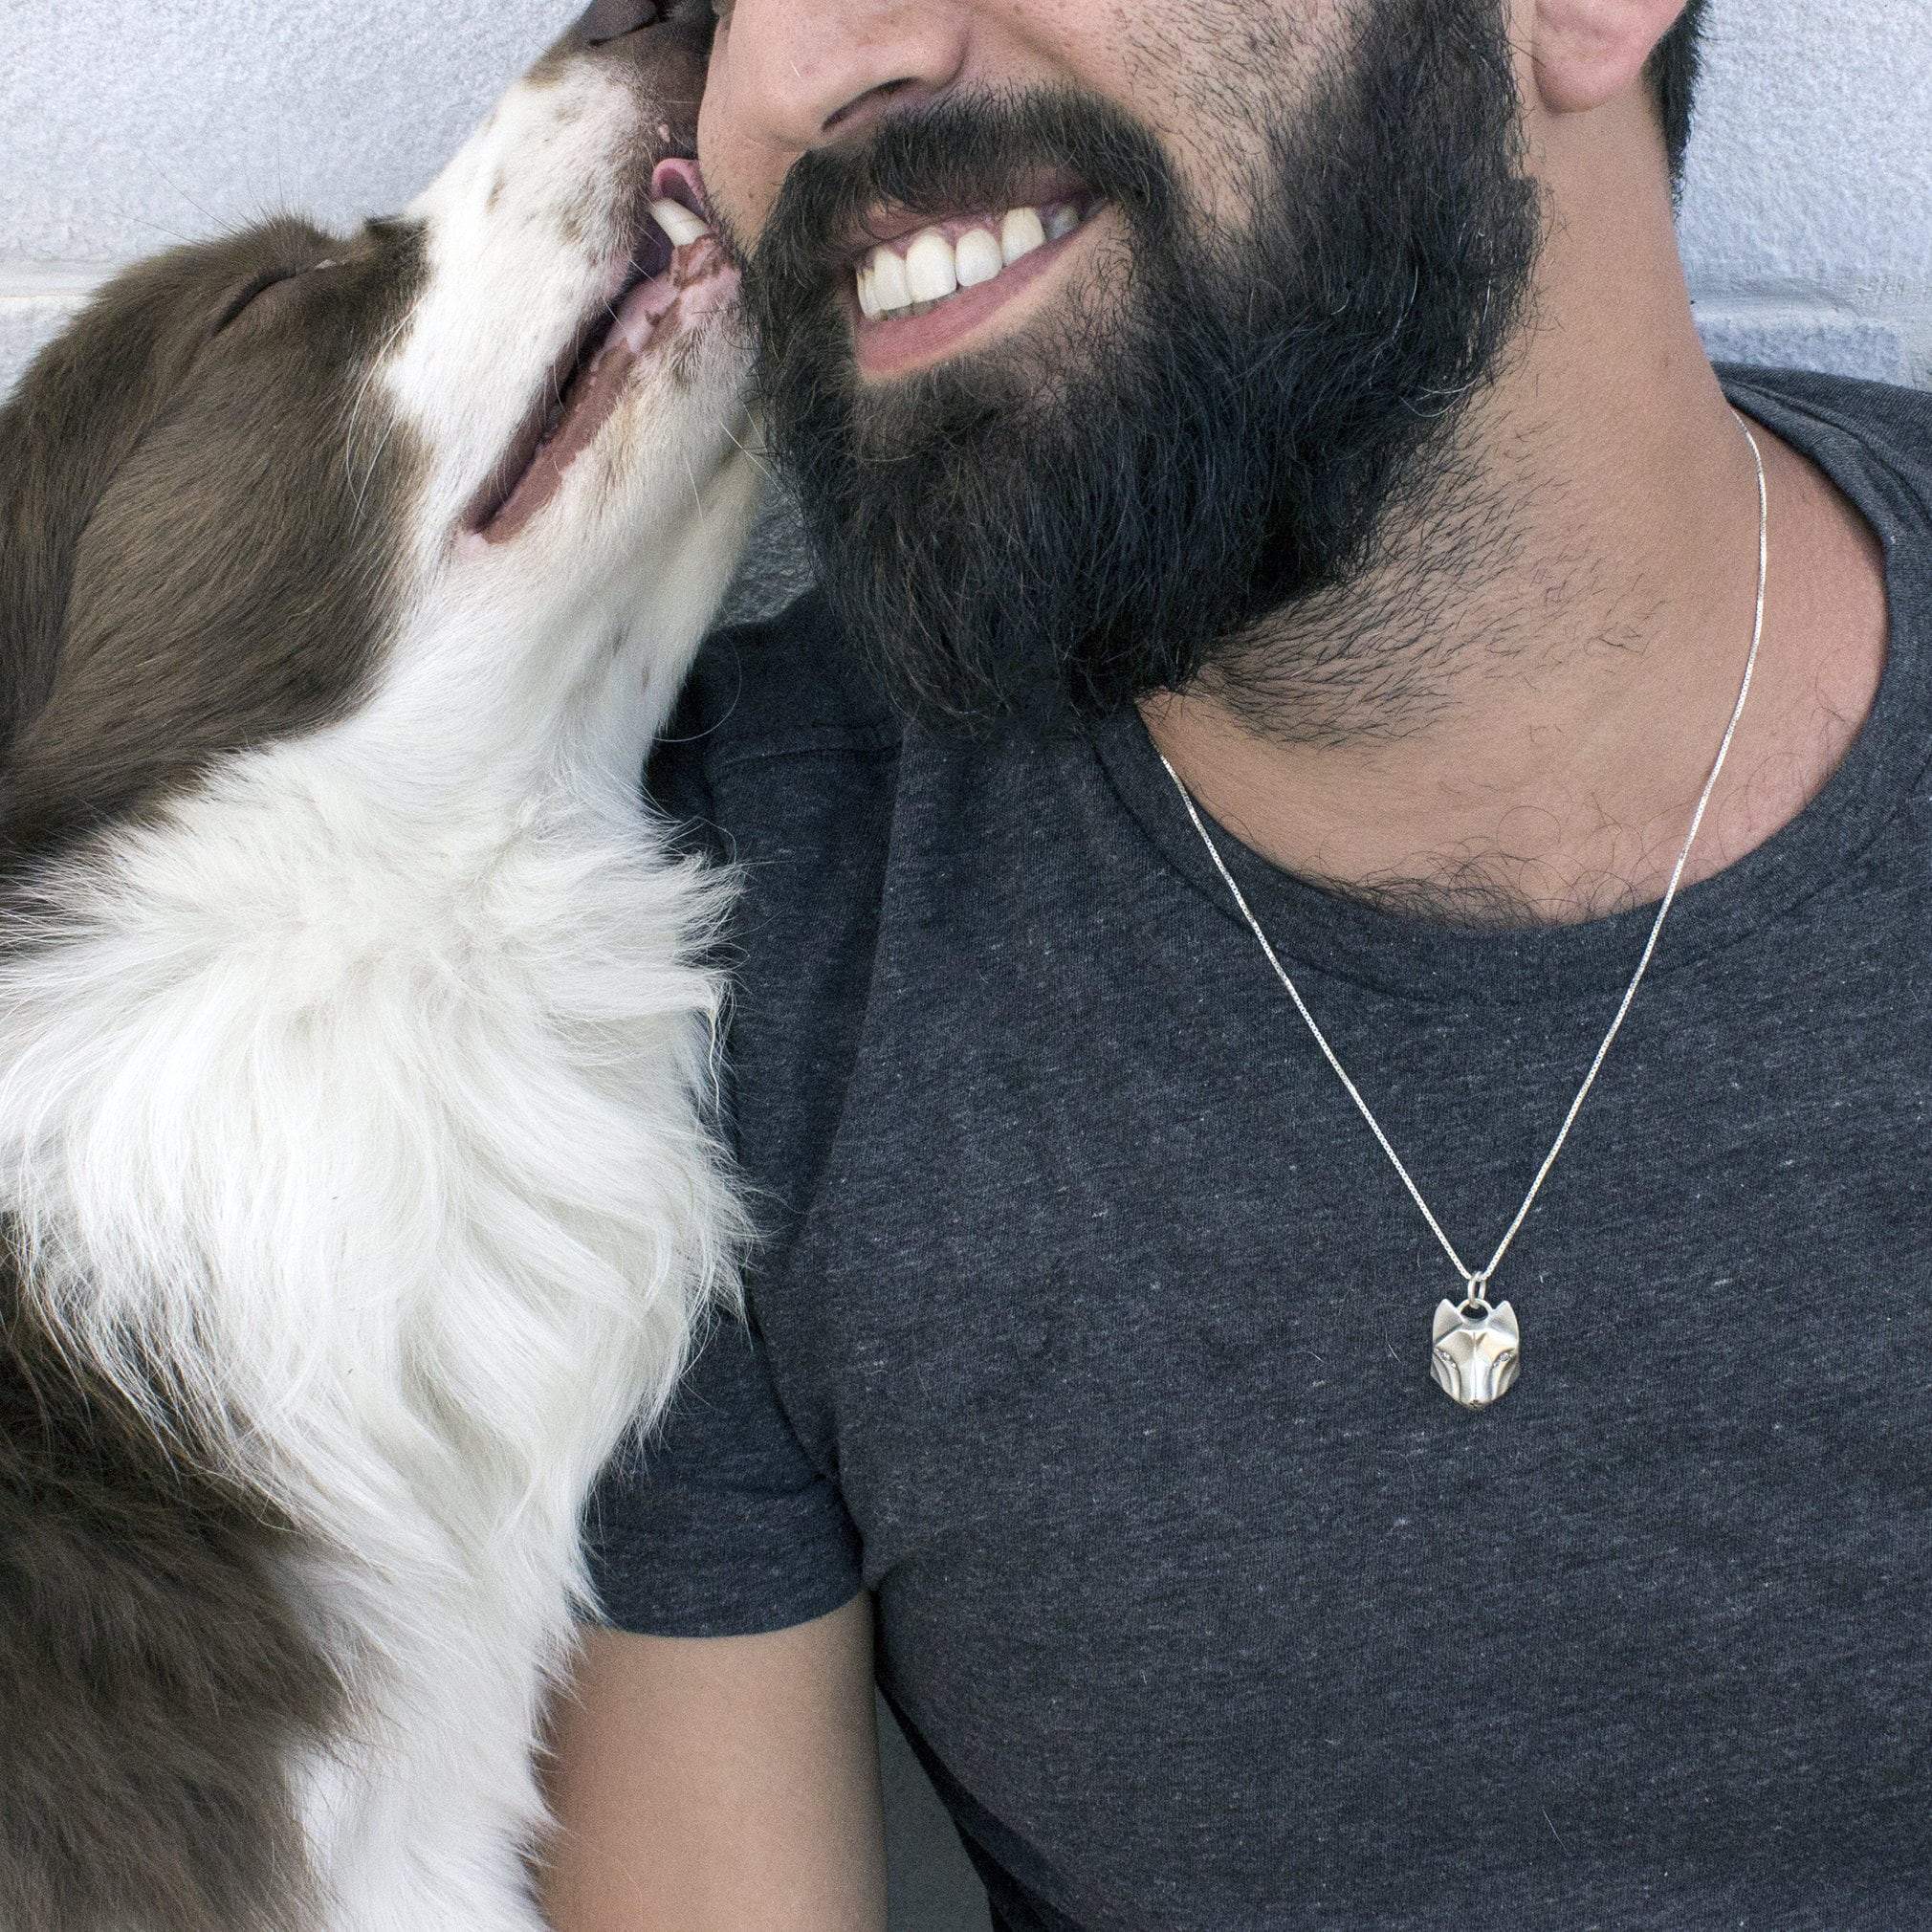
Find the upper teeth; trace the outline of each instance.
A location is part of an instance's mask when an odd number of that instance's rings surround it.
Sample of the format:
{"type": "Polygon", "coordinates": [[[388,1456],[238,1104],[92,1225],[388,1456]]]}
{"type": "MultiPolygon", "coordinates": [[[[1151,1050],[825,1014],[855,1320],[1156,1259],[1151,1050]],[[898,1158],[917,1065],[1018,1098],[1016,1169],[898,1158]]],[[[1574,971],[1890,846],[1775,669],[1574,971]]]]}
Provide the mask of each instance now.
{"type": "Polygon", "coordinates": [[[693,212],[675,200],[653,200],[650,206],[653,217],[674,247],[685,245],[713,233],[711,227],[693,212]]]}
{"type": "Polygon", "coordinates": [[[1043,209],[1029,207],[1009,210],[998,225],[976,226],[953,242],[939,228],[928,229],[913,236],[902,253],[891,244],[876,247],[857,270],[857,299],[867,320],[910,310],[920,311],[959,292],[992,280],[1026,255],[1074,231],[1083,217],[1073,203],[1058,203],[1043,209]]]}

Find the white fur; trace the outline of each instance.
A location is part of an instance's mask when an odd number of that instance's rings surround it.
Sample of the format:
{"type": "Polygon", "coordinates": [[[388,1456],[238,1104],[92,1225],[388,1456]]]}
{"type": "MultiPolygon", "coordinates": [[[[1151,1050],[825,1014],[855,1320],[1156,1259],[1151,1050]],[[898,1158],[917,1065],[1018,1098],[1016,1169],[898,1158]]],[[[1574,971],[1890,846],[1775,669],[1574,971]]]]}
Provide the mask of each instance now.
{"type": "Polygon", "coordinates": [[[563,1662],[583,1587],[577,1520],[589,1482],[631,1422],[666,1399],[709,1297],[729,1289],[740,1221],[703,1115],[722,985],[694,961],[727,888],[670,859],[637,805],[637,776],[720,589],[752,508],[751,467],[734,456],[736,349],[722,327],[681,374],[642,370],[619,419],[571,471],[560,497],[511,544],[452,538],[452,522],[603,270],[596,185],[640,131],[636,96],[587,69],[514,94],[414,212],[430,225],[433,279],[370,391],[429,454],[383,672],[368,700],[341,724],[233,759],[151,823],[95,843],[44,879],[42,943],[15,951],[0,983],[0,1196],[21,1218],[34,1287],[67,1337],[138,1394],[170,1377],[245,1475],[304,1526],[312,1553],[291,1582],[356,1691],[356,1728],[302,1774],[330,1932],[527,1932],[538,1923],[520,1859],[543,1818],[530,1758],[545,1680],[563,1662]],[[572,252],[557,217],[569,209],[592,235],[572,252]]]}

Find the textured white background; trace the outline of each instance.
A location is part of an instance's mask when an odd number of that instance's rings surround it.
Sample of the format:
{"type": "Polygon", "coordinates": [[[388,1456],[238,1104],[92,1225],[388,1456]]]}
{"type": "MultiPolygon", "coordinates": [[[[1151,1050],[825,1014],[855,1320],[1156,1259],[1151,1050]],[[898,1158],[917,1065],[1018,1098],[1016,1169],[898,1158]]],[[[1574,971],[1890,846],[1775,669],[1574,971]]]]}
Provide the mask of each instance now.
{"type": "MultiPolygon", "coordinates": [[[[573,11],[568,0],[454,6],[447,0],[0,0],[0,386],[113,263],[283,204],[343,219],[399,205],[422,183],[496,90],[573,11]]],[[[1683,241],[1707,336],[1716,353],[1932,384],[1932,0],[1720,0],[1683,220],[1683,241]]]]}
{"type": "MultiPolygon", "coordinates": [[[[397,207],[427,179],[492,97],[575,11],[569,0],[508,0],[493,7],[421,0],[0,0],[0,390],[94,282],[120,261],[285,205],[342,219],[397,207]]],[[[1719,0],[1683,215],[1682,240],[1712,352],[1748,362],[1787,362],[1932,386],[1932,0],[1719,0]]],[[[986,1923],[957,1848],[904,1748],[889,1734],[889,1798],[893,1819],[895,1932],[953,1932],[986,1923]]]]}

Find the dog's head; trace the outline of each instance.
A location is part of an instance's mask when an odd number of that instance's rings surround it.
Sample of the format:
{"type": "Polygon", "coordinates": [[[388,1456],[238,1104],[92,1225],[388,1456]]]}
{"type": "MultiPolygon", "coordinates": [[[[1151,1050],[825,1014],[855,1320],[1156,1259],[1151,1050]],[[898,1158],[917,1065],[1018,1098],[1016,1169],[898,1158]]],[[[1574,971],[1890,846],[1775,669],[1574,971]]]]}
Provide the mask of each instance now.
{"type": "Polygon", "coordinates": [[[660,717],[721,591],[753,502],[737,402],[745,365],[731,273],[704,222],[689,165],[709,29],[705,0],[600,0],[494,110],[432,187],[408,210],[340,235],[290,218],[148,261],[120,275],[34,363],[0,418],[0,859],[45,851],[192,783],[219,758],[352,719],[371,753],[425,762],[536,758],[594,704],[615,700],[632,742],[660,717]]]}

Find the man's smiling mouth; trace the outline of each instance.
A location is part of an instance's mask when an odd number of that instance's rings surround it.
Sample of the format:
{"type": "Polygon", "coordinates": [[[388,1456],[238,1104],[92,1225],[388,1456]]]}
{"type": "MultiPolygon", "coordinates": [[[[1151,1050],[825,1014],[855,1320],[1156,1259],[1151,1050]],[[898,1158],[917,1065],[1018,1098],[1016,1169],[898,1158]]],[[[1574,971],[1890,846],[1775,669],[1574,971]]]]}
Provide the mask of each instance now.
{"type": "Polygon", "coordinates": [[[981,343],[990,332],[1039,309],[1039,289],[1052,277],[1065,252],[1078,247],[1109,209],[1109,199],[1062,175],[1027,185],[1032,198],[1002,210],[979,210],[933,220],[892,210],[879,211],[848,247],[840,274],[860,374],[872,380],[907,375],[981,343]]]}
{"type": "Polygon", "coordinates": [[[1074,196],[1009,209],[1000,215],[961,216],[874,246],[854,270],[856,301],[865,322],[922,317],[955,298],[962,292],[991,283],[1030,255],[1078,230],[1096,204],[1092,196],[1074,196]]]}

